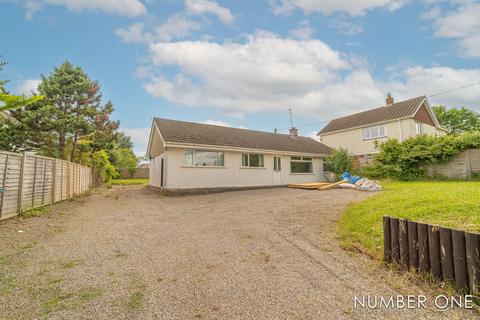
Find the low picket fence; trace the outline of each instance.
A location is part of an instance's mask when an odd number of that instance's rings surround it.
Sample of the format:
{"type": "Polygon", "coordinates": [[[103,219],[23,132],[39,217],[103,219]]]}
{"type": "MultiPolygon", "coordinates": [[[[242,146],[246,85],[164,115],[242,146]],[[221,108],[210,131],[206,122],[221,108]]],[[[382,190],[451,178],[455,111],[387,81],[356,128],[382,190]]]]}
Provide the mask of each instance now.
{"type": "Polygon", "coordinates": [[[3,151],[0,152],[0,220],[8,218],[19,214],[23,211],[51,204],[77,196],[89,190],[93,182],[93,173],[91,168],[63,160],[28,154],[20,154],[3,151]]]}
{"type": "Polygon", "coordinates": [[[387,263],[396,263],[405,268],[412,268],[421,273],[431,273],[436,279],[454,283],[459,292],[469,292],[477,298],[480,294],[480,234],[468,232],[417,222],[385,216],[383,220],[384,240],[384,258],[387,263]]]}

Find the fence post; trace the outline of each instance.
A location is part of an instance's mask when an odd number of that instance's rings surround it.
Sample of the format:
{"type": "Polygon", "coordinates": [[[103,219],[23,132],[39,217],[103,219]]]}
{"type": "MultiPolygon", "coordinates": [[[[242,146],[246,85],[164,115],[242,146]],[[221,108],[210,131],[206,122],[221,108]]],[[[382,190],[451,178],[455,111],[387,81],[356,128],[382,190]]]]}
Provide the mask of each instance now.
{"type": "Polygon", "coordinates": [[[466,245],[467,265],[469,277],[469,281],[470,293],[478,298],[480,294],[480,234],[474,234],[467,232],[465,233],[466,245]]]}
{"type": "Polygon", "coordinates": [[[470,154],[470,150],[468,149],[464,151],[465,159],[466,171],[466,175],[468,179],[471,175],[471,171],[470,154]]]}
{"type": "Polygon", "coordinates": [[[71,172],[71,165],[68,161],[67,166],[67,177],[66,181],[67,181],[66,185],[67,189],[67,199],[70,199],[71,185],[70,186],[71,172]]]}
{"type": "Polygon", "coordinates": [[[439,226],[434,226],[428,225],[429,252],[430,264],[431,271],[435,278],[441,280],[442,278],[441,260],[440,253],[440,247],[439,226]]]}
{"type": "Polygon", "coordinates": [[[21,167],[19,181],[19,191],[18,195],[17,212],[19,214],[21,214],[22,210],[23,194],[24,175],[26,162],[26,157],[27,157],[26,153],[23,153],[21,164],[21,167]]]}
{"type": "Polygon", "coordinates": [[[45,203],[45,192],[47,177],[47,159],[43,159],[44,161],[44,165],[43,182],[42,199],[42,205],[46,204],[45,203]]]}
{"type": "Polygon", "coordinates": [[[404,219],[399,219],[399,238],[400,260],[401,264],[404,268],[408,268],[409,264],[409,254],[408,233],[408,221],[404,219]]]}
{"type": "Polygon", "coordinates": [[[33,182],[32,189],[32,208],[34,207],[35,195],[36,184],[37,164],[37,160],[39,160],[35,157],[33,158],[35,159],[34,166],[33,182]]]}
{"type": "Polygon", "coordinates": [[[60,200],[65,200],[63,199],[64,183],[65,177],[64,168],[64,164],[62,160],[61,164],[61,168],[60,191],[60,200]]]}
{"type": "Polygon", "coordinates": [[[418,254],[419,248],[418,244],[418,240],[417,223],[413,221],[408,221],[408,237],[409,259],[409,267],[418,270],[419,265],[418,254]]]}
{"type": "Polygon", "coordinates": [[[52,186],[51,203],[54,204],[55,202],[56,186],[56,181],[57,163],[57,159],[54,159],[53,164],[53,169],[52,180],[53,178],[52,186]]]}
{"type": "Polygon", "coordinates": [[[5,196],[6,191],[7,193],[6,183],[7,179],[8,167],[9,155],[7,152],[5,160],[5,165],[3,179],[3,183],[2,188],[3,186],[3,192],[1,192],[1,200],[2,200],[0,208],[0,220],[4,212],[5,196]]]}
{"type": "Polygon", "coordinates": [[[384,216],[383,218],[384,248],[384,260],[386,263],[390,263],[392,259],[391,244],[391,236],[390,223],[390,219],[388,216],[384,216]]]}
{"type": "Polygon", "coordinates": [[[392,260],[397,264],[400,260],[399,239],[399,224],[398,219],[394,218],[390,218],[391,241],[391,246],[392,260]]]}
{"type": "Polygon", "coordinates": [[[417,223],[418,247],[419,245],[419,273],[427,273],[430,269],[429,251],[429,247],[428,228],[426,224],[421,223],[417,223]]]}
{"type": "Polygon", "coordinates": [[[442,275],[444,280],[449,281],[454,280],[454,267],[453,262],[452,241],[452,237],[450,229],[446,228],[440,227],[439,231],[440,241],[440,249],[441,259],[442,275]]]}
{"type": "Polygon", "coordinates": [[[468,288],[468,277],[466,256],[465,239],[465,232],[456,230],[452,230],[452,242],[453,254],[454,268],[456,288],[461,292],[465,292],[468,288]]]}

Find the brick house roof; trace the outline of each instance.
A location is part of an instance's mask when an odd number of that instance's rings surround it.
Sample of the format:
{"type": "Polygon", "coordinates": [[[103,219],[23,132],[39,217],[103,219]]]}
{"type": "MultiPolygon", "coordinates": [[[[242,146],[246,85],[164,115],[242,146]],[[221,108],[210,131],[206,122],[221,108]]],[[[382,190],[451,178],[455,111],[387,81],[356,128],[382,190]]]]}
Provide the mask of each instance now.
{"type": "Polygon", "coordinates": [[[319,133],[319,135],[332,132],[353,128],[365,126],[372,124],[386,122],[403,118],[413,117],[421,104],[426,100],[425,96],[418,97],[399,102],[358,113],[335,119],[329,122],[319,133]]]}

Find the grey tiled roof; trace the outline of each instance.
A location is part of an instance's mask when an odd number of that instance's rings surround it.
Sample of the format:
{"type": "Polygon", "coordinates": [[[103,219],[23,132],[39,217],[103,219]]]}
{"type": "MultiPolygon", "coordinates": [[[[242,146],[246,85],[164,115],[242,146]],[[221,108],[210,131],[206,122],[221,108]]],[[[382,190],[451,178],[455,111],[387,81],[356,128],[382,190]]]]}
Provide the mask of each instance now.
{"type": "Polygon", "coordinates": [[[243,129],[196,123],[165,119],[161,118],[155,118],[154,120],[162,136],[163,140],[167,143],[180,143],[226,147],[236,147],[241,148],[303,153],[320,154],[324,155],[330,153],[331,149],[323,144],[307,137],[300,136],[295,139],[290,137],[290,135],[243,129]]]}
{"type": "Polygon", "coordinates": [[[388,105],[343,117],[335,119],[329,122],[319,133],[320,134],[364,126],[371,124],[385,122],[407,117],[413,117],[418,107],[426,97],[424,96],[418,97],[388,105]]]}

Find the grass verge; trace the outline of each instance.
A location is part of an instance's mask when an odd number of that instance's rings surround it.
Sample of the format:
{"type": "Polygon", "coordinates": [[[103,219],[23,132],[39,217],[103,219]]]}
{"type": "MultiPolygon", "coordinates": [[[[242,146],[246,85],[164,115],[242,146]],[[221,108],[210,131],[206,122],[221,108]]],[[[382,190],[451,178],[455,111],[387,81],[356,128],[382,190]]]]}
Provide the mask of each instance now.
{"type": "Polygon", "coordinates": [[[148,185],[148,179],[114,179],[112,182],[113,185],[148,185]]]}
{"type": "Polygon", "coordinates": [[[350,205],[338,222],[338,230],[342,245],[348,249],[354,249],[360,246],[377,259],[381,259],[383,251],[382,217],[385,215],[449,227],[462,230],[480,232],[480,208],[478,204],[480,197],[480,186],[478,182],[468,181],[423,181],[421,182],[383,182],[384,191],[362,202],[350,205]]]}

